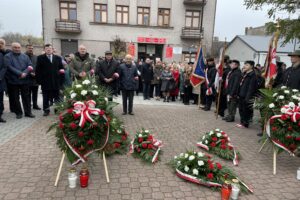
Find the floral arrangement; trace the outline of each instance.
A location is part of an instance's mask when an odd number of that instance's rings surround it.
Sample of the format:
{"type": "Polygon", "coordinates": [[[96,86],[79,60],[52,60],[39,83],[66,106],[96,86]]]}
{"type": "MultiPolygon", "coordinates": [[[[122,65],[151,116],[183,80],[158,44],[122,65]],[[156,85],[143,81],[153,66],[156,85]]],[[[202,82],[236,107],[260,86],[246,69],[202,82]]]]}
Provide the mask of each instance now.
{"type": "Polygon", "coordinates": [[[282,150],[286,151],[292,155],[294,155],[294,154],[297,149],[299,150],[300,144],[300,106],[295,104],[294,102],[290,102],[289,104],[282,107],[279,114],[277,114],[273,116],[267,121],[266,128],[267,137],[270,138],[274,145],[278,147],[280,151],[281,150],[282,150]]]}
{"type": "Polygon", "coordinates": [[[87,79],[80,81],[75,81],[71,88],[66,89],[64,102],[60,103],[56,108],[57,112],[59,115],[59,120],[49,127],[49,131],[55,129],[55,135],[57,138],[57,144],[60,149],[65,152],[70,162],[74,165],[82,162],[86,162],[89,155],[94,152],[100,152],[104,151],[109,155],[116,153],[125,154],[127,151],[130,141],[122,123],[117,117],[115,117],[112,110],[116,103],[107,101],[107,97],[109,93],[105,88],[96,85],[94,79],[87,79]]]}
{"type": "Polygon", "coordinates": [[[231,160],[233,160],[233,164],[237,166],[239,162],[240,157],[241,157],[239,152],[237,152],[235,147],[230,143],[230,139],[227,134],[223,131],[219,129],[216,129],[209,132],[207,132],[197,144],[197,146],[204,149],[209,152],[218,156],[224,159],[231,160]]]}
{"type": "Polygon", "coordinates": [[[217,162],[215,163],[210,155],[200,152],[188,151],[182,154],[175,156],[173,160],[171,160],[170,164],[175,171],[176,175],[181,178],[188,181],[198,184],[210,187],[219,188],[221,187],[223,183],[227,180],[238,179],[243,192],[253,192],[253,190],[249,187],[242,181],[228,168],[224,166],[217,162]]]}
{"type": "Polygon", "coordinates": [[[155,139],[149,130],[142,129],[142,130],[137,132],[134,138],[131,143],[130,148],[130,153],[135,157],[141,158],[143,160],[149,163],[154,163],[158,160],[161,153],[162,142],[159,140],[155,139]]]}

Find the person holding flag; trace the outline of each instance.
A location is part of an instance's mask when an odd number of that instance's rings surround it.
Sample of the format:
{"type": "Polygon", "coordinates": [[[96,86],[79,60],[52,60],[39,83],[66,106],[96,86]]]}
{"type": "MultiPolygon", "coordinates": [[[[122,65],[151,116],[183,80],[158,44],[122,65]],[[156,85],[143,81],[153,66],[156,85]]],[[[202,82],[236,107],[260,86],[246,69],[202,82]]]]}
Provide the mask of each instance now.
{"type": "Polygon", "coordinates": [[[215,65],[214,58],[211,58],[207,59],[207,68],[205,73],[206,77],[206,85],[207,89],[206,90],[206,104],[204,108],[202,109],[205,111],[209,111],[211,108],[211,106],[215,96],[215,81],[217,70],[215,65]]]}

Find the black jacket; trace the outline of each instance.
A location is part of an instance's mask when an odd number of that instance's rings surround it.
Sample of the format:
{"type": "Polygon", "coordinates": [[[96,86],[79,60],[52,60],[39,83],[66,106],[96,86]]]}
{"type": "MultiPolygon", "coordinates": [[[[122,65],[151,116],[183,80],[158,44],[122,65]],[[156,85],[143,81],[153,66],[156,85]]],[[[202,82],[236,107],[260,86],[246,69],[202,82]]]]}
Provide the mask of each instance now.
{"type": "Polygon", "coordinates": [[[116,87],[116,80],[118,80],[114,77],[113,76],[114,73],[119,73],[119,62],[113,59],[109,62],[105,59],[97,63],[96,68],[96,74],[94,75],[98,76],[99,84],[105,85],[109,85],[113,87],[116,87]],[[109,83],[109,84],[104,81],[105,78],[110,79],[108,78],[112,78],[115,80],[109,83]]]}
{"type": "Polygon", "coordinates": [[[217,71],[216,67],[215,66],[215,65],[211,66],[206,66],[208,67],[207,70],[207,78],[209,82],[208,89],[209,87],[214,88],[215,79],[217,71]]]}
{"type": "MultiPolygon", "coordinates": [[[[36,55],[32,55],[25,53],[30,59],[32,63],[33,71],[34,74],[36,70],[37,57],[36,55]]],[[[37,85],[36,81],[36,77],[34,76],[30,73],[29,76],[30,81],[31,79],[31,84],[33,85],[37,85]]]]}
{"type": "Polygon", "coordinates": [[[133,79],[138,76],[137,68],[135,65],[131,64],[132,65],[128,65],[124,63],[120,65],[120,86],[122,90],[130,90],[132,91],[137,89],[138,84],[138,80],[133,79]]]}
{"type": "Polygon", "coordinates": [[[142,81],[146,83],[150,83],[153,79],[153,68],[151,64],[144,63],[141,68],[141,73],[142,81]]]}
{"type": "Polygon", "coordinates": [[[52,64],[50,61],[46,55],[47,54],[43,54],[37,57],[36,72],[36,77],[37,83],[41,85],[43,91],[44,90],[59,90],[63,82],[64,75],[59,73],[59,70],[64,69],[61,57],[57,56],[58,55],[53,55],[52,60],[52,64]]]}
{"type": "Polygon", "coordinates": [[[6,90],[6,83],[5,76],[7,69],[6,65],[4,65],[4,57],[0,52],[0,92],[4,92],[2,91],[6,90]]]}
{"type": "Polygon", "coordinates": [[[283,78],[283,82],[282,80],[283,85],[288,87],[292,89],[296,89],[300,90],[300,63],[296,64],[295,64],[291,67],[287,68],[285,72],[284,73],[283,78]]]}
{"type": "MultiPolygon", "coordinates": [[[[237,97],[239,93],[239,89],[240,83],[242,76],[241,70],[238,68],[234,68],[236,69],[232,69],[228,74],[228,78],[227,76],[228,82],[228,84],[226,90],[227,95],[230,95],[232,97],[237,97]]],[[[226,83],[226,80],[225,81],[226,83]]]]}
{"type": "Polygon", "coordinates": [[[257,79],[256,75],[254,71],[244,74],[242,79],[240,83],[239,94],[239,98],[244,99],[245,99],[246,102],[248,102],[253,99],[257,92],[257,87],[258,87],[257,83],[257,79]]]}

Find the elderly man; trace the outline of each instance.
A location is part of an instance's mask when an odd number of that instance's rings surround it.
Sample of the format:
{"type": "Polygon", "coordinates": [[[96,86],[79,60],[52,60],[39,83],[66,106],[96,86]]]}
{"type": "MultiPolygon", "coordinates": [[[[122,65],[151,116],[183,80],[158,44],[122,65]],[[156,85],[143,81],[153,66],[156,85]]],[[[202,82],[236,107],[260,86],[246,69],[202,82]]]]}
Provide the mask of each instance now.
{"type": "Polygon", "coordinates": [[[125,63],[121,64],[120,67],[120,86],[122,91],[123,109],[123,115],[126,115],[128,110],[128,114],[133,115],[134,115],[133,110],[133,102],[134,92],[137,88],[138,84],[138,72],[136,66],[132,63],[133,60],[131,55],[126,55],[125,59],[125,63]]]}
{"type": "Polygon", "coordinates": [[[75,53],[75,57],[74,58],[69,65],[71,73],[74,74],[77,79],[82,79],[84,78],[89,74],[87,73],[94,74],[95,64],[94,60],[91,57],[90,59],[89,52],[88,54],[86,48],[84,45],[80,45],[78,49],[78,52],[75,53]]]}
{"type": "Polygon", "coordinates": [[[295,52],[288,54],[291,58],[292,66],[286,69],[283,76],[283,85],[284,85],[292,89],[296,89],[300,90],[300,50],[296,50],[295,52]]]}
{"type": "Polygon", "coordinates": [[[21,52],[21,45],[18,43],[12,43],[12,52],[6,54],[4,58],[4,62],[7,68],[7,76],[8,84],[11,90],[10,98],[12,98],[12,105],[17,118],[18,119],[22,118],[23,114],[19,98],[21,93],[23,107],[24,111],[26,117],[34,118],[35,116],[31,113],[31,109],[29,97],[29,86],[30,82],[29,75],[33,69],[32,64],[28,56],[22,53],[21,52]]]}
{"type": "Polygon", "coordinates": [[[117,80],[119,76],[119,71],[118,73],[119,67],[119,63],[115,60],[113,59],[112,52],[110,51],[106,51],[105,54],[105,59],[101,61],[98,62],[96,68],[96,76],[100,77],[99,78],[99,84],[104,86],[110,90],[113,95],[117,95],[117,80]]]}

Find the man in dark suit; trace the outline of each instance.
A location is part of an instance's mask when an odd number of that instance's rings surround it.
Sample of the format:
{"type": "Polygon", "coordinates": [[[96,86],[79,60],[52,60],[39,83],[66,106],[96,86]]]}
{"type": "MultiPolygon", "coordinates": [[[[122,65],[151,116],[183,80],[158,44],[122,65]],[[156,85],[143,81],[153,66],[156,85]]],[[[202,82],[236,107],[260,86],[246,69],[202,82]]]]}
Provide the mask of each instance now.
{"type": "Polygon", "coordinates": [[[211,108],[212,103],[215,97],[216,92],[215,90],[215,86],[214,86],[216,74],[217,72],[215,64],[214,58],[211,58],[207,59],[207,70],[206,68],[207,81],[206,86],[207,84],[206,95],[206,103],[205,108],[202,109],[205,111],[209,111],[211,108]]]}
{"type": "Polygon", "coordinates": [[[2,54],[0,52],[0,123],[4,123],[6,122],[2,117],[2,116],[4,109],[4,105],[3,100],[4,96],[4,92],[6,88],[6,83],[5,76],[7,69],[5,65],[4,64],[4,58],[2,54]]]}
{"type": "MultiPolygon", "coordinates": [[[[101,61],[98,62],[96,66],[96,71],[95,75],[98,76],[99,85],[102,85],[109,89],[111,91],[112,95],[117,95],[118,87],[117,89],[118,84],[117,80],[119,77],[119,62],[117,62],[114,58],[113,60],[112,52],[110,51],[106,51],[105,54],[105,59],[101,61]]],[[[109,99],[112,100],[112,97],[109,99]]]]}
{"type": "Polygon", "coordinates": [[[37,81],[41,86],[43,97],[43,104],[44,116],[48,116],[50,112],[49,103],[51,98],[54,99],[54,100],[56,104],[59,100],[59,90],[61,86],[63,77],[64,77],[64,68],[63,66],[61,57],[53,54],[53,49],[51,44],[46,44],[44,47],[45,54],[40,55],[37,59],[36,72],[36,79],[37,81]]]}
{"type": "MultiPolygon", "coordinates": [[[[150,100],[149,95],[150,88],[151,82],[153,79],[153,73],[152,60],[151,62],[150,58],[146,58],[145,64],[144,62],[141,69],[141,76],[143,84],[143,92],[144,100],[150,100]]],[[[152,95],[153,97],[153,94],[152,95]]]]}

